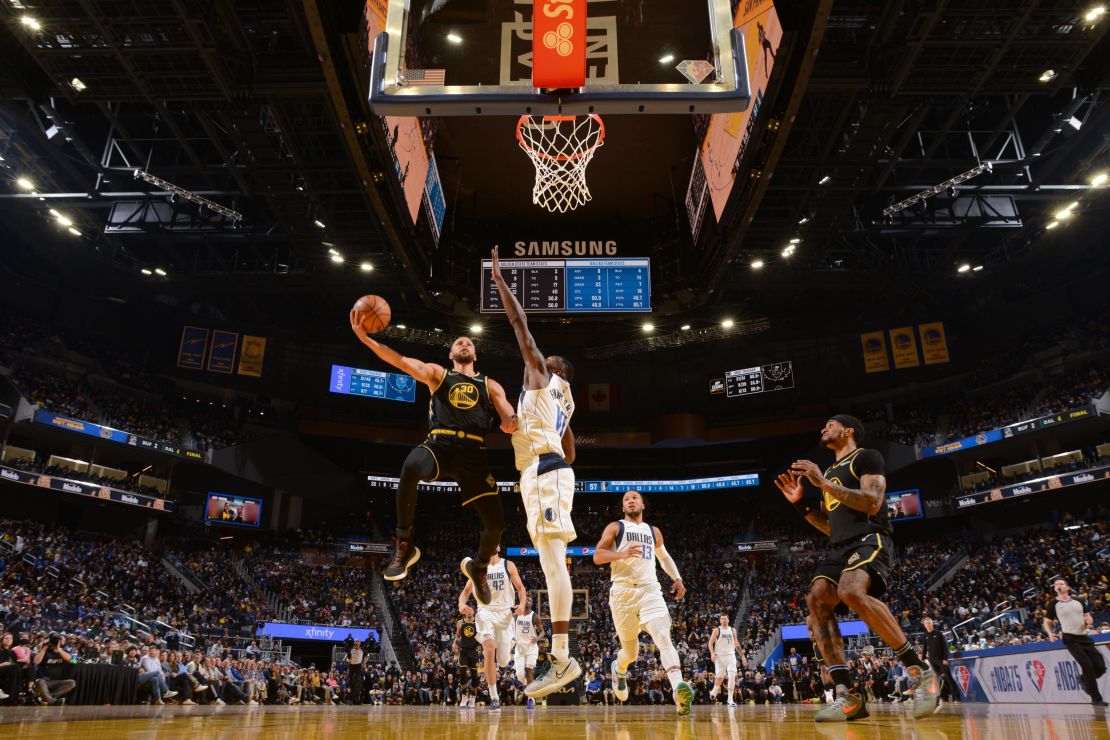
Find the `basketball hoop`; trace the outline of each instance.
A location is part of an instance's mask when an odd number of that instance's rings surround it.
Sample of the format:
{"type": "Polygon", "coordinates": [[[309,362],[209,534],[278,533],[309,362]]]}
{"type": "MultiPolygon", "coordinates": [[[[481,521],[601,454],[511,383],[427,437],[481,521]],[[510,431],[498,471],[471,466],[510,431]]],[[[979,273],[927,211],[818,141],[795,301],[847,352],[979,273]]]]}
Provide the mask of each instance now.
{"type": "Polygon", "coordinates": [[[586,180],[586,170],[596,151],[604,144],[605,128],[599,115],[591,114],[582,116],[521,116],[517,124],[516,137],[519,145],[529,156],[536,168],[536,176],[532,196],[533,203],[553,212],[563,213],[575,209],[592,199],[586,180]]]}

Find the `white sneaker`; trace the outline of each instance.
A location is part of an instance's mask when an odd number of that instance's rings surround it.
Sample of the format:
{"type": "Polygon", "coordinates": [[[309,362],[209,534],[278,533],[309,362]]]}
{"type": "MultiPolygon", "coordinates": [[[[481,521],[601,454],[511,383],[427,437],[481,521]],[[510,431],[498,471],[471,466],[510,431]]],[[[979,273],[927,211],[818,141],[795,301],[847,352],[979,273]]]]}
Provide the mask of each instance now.
{"type": "Polygon", "coordinates": [[[252,699],[247,702],[249,706],[250,705],[258,705],[258,702],[252,699]]]}
{"type": "Polygon", "coordinates": [[[162,696],[163,699],[169,699],[175,697],[177,694],[177,692],[171,690],[163,693],[162,696]]]}
{"type": "Polygon", "coordinates": [[[181,705],[195,705],[194,701],[190,699],[187,699],[182,702],[181,701],[181,705]]]}
{"type": "Polygon", "coordinates": [[[714,689],[710,691],[708,695],[711,700],[716,700],[717,696],[719,695],[719,691],[715,689],[714,689]]]}
{"type": "Polygon", "coordinates": [[[203,692],[209,689],[207,685],[200,684],[195,687],[194,691],[197,692],[203,692]]]}
{"type": "Polygon", "coordinates": [[[154,705],[164,705],[164,701],[160,699],[156,699],[152,701],[153,706],[154,705]]]}
{"type": "Polygon", "coordinates": [[[226,704],[221,698],[217,698],[215,703],[218,705],[222,706],[226,704]]]}
{"type": "Polygon", "coordinates": [[[0,700],[4,700],[9,698],[9,695],[1,690],[0,691],[0,700]]]}

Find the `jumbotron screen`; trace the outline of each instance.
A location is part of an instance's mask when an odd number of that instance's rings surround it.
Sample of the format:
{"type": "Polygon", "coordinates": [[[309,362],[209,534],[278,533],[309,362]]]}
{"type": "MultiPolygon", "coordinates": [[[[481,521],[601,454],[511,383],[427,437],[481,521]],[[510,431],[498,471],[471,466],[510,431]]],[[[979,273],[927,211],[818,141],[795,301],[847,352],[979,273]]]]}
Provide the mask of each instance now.
{"type": "Polygon", "coordinates": [[[209,493],[207,500],[205,518],[206,523],[253,527],[260,527],[261,521],[262,500],[219,493],[209,493]]]}
{"type": "Polygon", "coordinates": [[[888,519],[892,522],[923,518],[923,513],[919,490],[915,489],[904,491],[894,492],[886,494],[886,503],[888,519]]]}

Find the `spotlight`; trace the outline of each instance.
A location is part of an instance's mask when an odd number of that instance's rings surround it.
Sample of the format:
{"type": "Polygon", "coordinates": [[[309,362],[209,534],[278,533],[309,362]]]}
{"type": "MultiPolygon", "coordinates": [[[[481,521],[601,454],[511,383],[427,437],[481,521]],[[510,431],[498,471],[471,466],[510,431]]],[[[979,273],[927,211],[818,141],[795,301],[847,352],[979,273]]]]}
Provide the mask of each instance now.
{"type": "Polygon", "coordinates": [[[1053,229],[1059,226],[1059,221],[1055,220],[1053,220],[1046,225],[1046,229],[1049,230],[1053,229]]]}
{"type": "Polygon", "coordinates": [[[154,273],[149,269],[145,267],[141,269],[141,273],[146,276],[150,276],[154,273]]]}
{"type": "Polygon", "coordinates": [[[446,37],[449,42],[453,44],[461,44],[463,40],[461,36],[453,32],[449,32],[446,37]]]}
{"type": "Polygon", "coordinates": [[[83,81],[76,77],[74,77],[70,82],[70,86],[78,93],[82,92],[87,89],[87,85],[83,81]]]}
{"type": "Polygon", "coordinates": [[[801,238],[793,238],[789,240],[789,244],[793,245],[801,242],[801,238]]]}
{"type": "Polygon", "coordinates": [[[66,227],[72,226],[73,223],[71,219],[63,215],[60,215],[55,218],[61,226],[66,227]]]}
{"type": "Polygon", "coordinates": [[[1095,6],[1086,13],[1084,17],[1087,22],[1095,22],[1107,12],[1105,6],[1095,6]]]}
{"type": "Polygon", "coordinates": [[[76,236],[81,236],[81,232],[77,229],[72,227],[68,227],[68,232],[76,236]]]}
{"type": "Polygon", "coordinates": [[[754,270],[759,270],[764,266],[764,262],[760,259],[756,259],[751,262],[751,268],[754,270]]]}
{"type": "Polygon", "coordinates": [[[667,54],[659,59],[660,64],[667,64],[675,60],[673,54],[667,54]]]}
{"type": "Polygon", "coordinates": [[[21,24],[33,30],[37,31],[41,30],[42,26],[38,20],[31,16],[22,16],[20,20],[21,24]]]}
{"type": "Polygon", "coordinates": [[[792,247],[787,247],[782,251],[781,256],[784,258],[789,258],[793,253],[792,247]]]}
{"type": "Polygon", "coordinates": [[[827,183],[831,180],[831,176],[829,175],[824,175],[819,181],[818,185],[823,185],[827,183]]]}
{"type": "Polygon", "coordinates": [[[24,177],[19,177],[16,182],[19,187],[24,190],[30,191],[34,190],[34,186],[33,182],[28,179],[24,177]]]}
{"type": "Polygon", "coordinates": [[[1046,83],[1056,78],[1057,74],[1054,69],[1046,69],[1038,78],[1039,82],[1046,83]]]}
{"type": "Polygon", "coordinates": [[[1061,221],[1070,218],[1073,214],[1072,212],[1074,208],[1078,206],[1078,202],[1074,202],[1054,213],[1056,219],[1061,221]]]}
{"type": "Polygon", "coordinates": [[[651,333],[655,330],[654,324],[650,323],[645,323],[641,326],[644,333],[651,333]]]}
{"type": "Polygon", "coordinates": [[[799,225],[802,225],[806,223],[810,220],[808,216],[803,216],[798,222],[799,225]]]}
{"type": "Polygon", "coordinates": [[[328,254],[334,256],[340,254],[337,250],[333,248],[329,248],[328,250],[328,254]]]}
{"type": "Polygon", "coordinates": [[[367,262],[362,262],[360,265],[360,270],[364,272],[369,272],[373,271],[374,267],[371,263],[367,262]]]}
{"type": "Polygon", "coordinates": [[[407,329],[407,326],[403,324],[396,324],[397,328],[402,330],[407,329]]]}
{"type": "Polygon", "coordinates": [[[978,265],[972,268],[973,273],[974,272],[978,272],[983,270],[984,266],[982,265],[978,265]]]}
{"type": "Polygon", "coordinates": [[[1106,183],[1110,177],[1107,172],[1101,172],[1093,175],[1089,182],[1092,187],[1100,187],[1106,183]]]}
{"type": "Polygon", "coordinates": [[[731,319],[726,319],[722,321],[721,326],[726,329],[732,328],[735,322],[731,319]]]}
{"type": "Polygon", "coordinates": [[[971,265],[966,263],[959,265],[957,272],[959,273],[963,273],[967,272],[971,270],[971,265]]]}
{"type": "Polygon", "coordinates": [[[326,228],[325,224],[319,220],[317,218],[314,222],[315,226],[322,229],[326,228]]]}
{"type": "Polygon", "coordinates": [[[681,331],[688,331],[692,328],[690,324],[683,324],[680,328],[681,331]]]}
{"type": "Polygon", "coordinates": [[[470,332],[473,334],[482,334],[483,329],[482,325],[478,324],[474,324],[470,326],[470,332]]]}
{"type": "Polygon", "coordinates": [[[153,271],[159,276],[163,276],[161,277],[167,276],[167,272],[162,268],[158,267],[153,271]]]}
{"type": "Polygon", "coordinates": [[[337,253],[330,256],[331,261],[338,264],[344,262],[342,255],[337,253]]]}

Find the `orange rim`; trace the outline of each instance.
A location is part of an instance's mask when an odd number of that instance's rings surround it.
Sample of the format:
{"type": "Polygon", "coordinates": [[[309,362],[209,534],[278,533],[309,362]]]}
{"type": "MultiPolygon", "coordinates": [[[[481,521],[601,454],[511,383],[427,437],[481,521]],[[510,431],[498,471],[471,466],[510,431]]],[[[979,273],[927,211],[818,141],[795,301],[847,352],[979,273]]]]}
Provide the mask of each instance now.
{"type": "MultiPolygon", "coordinates": [[[[524,141],[521,130],[525,123],[530,123],[534,116],[523,115],[519,118],[516,127],[516,139],[519,145],[530,154],[542,159],[553,161],[570,161],[579,159],[591,153],[603,143],[605,136],[605,124],[598,114],[588,114],[599,126],[596,142],[591,146],[573,155],[561,155],[553,156],[534,148],[524,141]]],[[[544,122],[552,121],[559,122],[576,121],[578,116],[541,116],[544,122]]]]}

